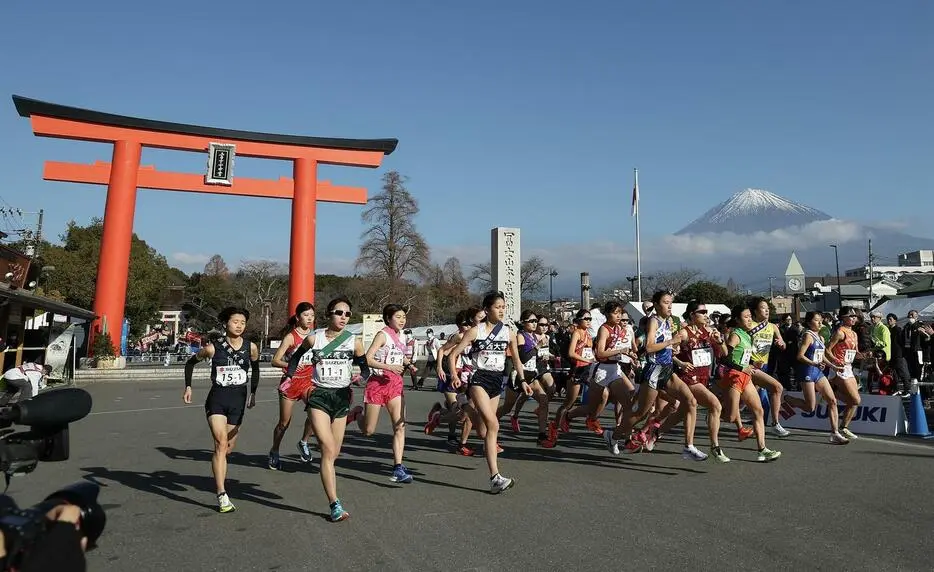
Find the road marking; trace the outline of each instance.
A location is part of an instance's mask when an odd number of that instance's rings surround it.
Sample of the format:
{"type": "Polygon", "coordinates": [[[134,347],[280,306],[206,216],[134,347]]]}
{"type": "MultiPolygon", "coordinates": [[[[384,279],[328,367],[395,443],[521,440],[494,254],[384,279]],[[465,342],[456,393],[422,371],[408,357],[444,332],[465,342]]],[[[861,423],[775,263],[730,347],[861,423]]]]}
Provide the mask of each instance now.
{"type": "MultiPolygon", "coordinates": [[[[193,404],[191,405],[187,405],[163,407],[146,408],[138,409],[91,412],[88,416],[111,414],[130,413],[135,413],[153,411],[171,410],[193,408],[203,408],[203,405],[197,405],[193,404]]],[[[266,400],[257,400],[256,404],[277,402],[279,399],[268,399],[266,400]]]]}
{"type": "Polygon", "coordinates": [[[860,436],[858,441],[866,441],[875,443],[895,445],[898,446],[925,450],[931,452],[934,456],[934,446],[930,445],[922,445],[922,444],[876,438],[860,436]]]}

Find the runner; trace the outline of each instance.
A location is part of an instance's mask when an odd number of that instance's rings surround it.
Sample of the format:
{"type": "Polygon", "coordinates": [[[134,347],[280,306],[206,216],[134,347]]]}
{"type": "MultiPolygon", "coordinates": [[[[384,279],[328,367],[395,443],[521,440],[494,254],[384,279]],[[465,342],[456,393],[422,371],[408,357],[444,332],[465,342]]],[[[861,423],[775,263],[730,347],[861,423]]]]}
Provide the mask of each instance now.
{"type": "MultiPolygon", "coordinates": [[[[427,359],[425,367],[419,380],[418,387],[423,387],[425,378],[429,373],[434,372],[437,376],[438,370],[438,353],[443,344],[439,339],[435,337],[432,327],[426,330],[427,339],[425,343],[425,347],[427,359]]],[[[442,340],[444,335],[442,332],[442,340]]]]}
{"type": "Polygon", "coordinates": [[[219,313],[218,320],[225,326],[225,337],[208,343],[186,362],[184,372],[185,380],[184,403],[192,404],[192,379],[194,368],[203,359],[211,359],[211,387],[205,402],[205,411],[214,442],[214,451],[212,457],[212,470],[215,480],[219,510],[222,514],[237,510],[226,492],[227,458],[235,445],[244,414],[244,407],[251,408],[255,406],[255,395],[259,380],[259,352],[257,346],[242,337],[250,315],[246,309],[228,306],[219,313]],[[247,403],[247,372],[250,372],[249,400],[247,403]]]}
{"type": "Polygon", "coordinates": [[[831,430],[830,443],[844,445],[849,443],[848,439],[839,433],[838,410],[837,401],[832,388],[823,371],[824,366],[838,367],[832,364],[825,354],[825,345],[820,334],[823,319],[819,312],[811,311],[805,315],[805,329],[801,334],[797,356],[796,378],[801,387],[804,399],[786,395],[784,402],[807,413],[814,413],[817,406],[816,392],[820,393],[826,403],[831,430]]]}
{"type": "MultiPolygon", "coordinates": [[[[484,449],[490,472],[491,493],[498,494],[515,485],[515,480],[500,474],[497,461],[497,439],[499,427],[496,411],[504,385],[506,351],[509,347],[522,391],[528,395],[533,391],[524,378],[523,366],[520,361],[515,339],[502,321],[505,313],[506,304],[502,292],[491,292],[484,297],[483,306],[486,312],[485,320],[465,333],[462,339],[448,357],[449,368],[455,371],[458,357],[470,346],[470,355],[476,368],[468,384],[469,397],[476,407],[482,420],[485,443],[484,449]]],[[[460,379],[454,379],[455,388],[461,384],[460,379]]]]}
{"type": "MultiPolygon", "coordinates": [[[[552,370],[551,337],[548,332],[550,326],[547,317],[539,316],[535,335],[537,346],[537,356],[536,363],[538,376],[537,380],[546,393],[548,404],[556,391],[556,385],[552,370]]],[[[530,398],[522,393],[516,403],[514,412],[511,418],[511,424],[513,431],[520,432],[519,414],[523,406],[530,398]]],[[[541,408],[537,407],[533,413],[536,417],[540,414],[541,408]]],[[[546,404],[546,415],[548,409],[546,404]]]]}
{"type": "MultiPolygon", "coordinates": [[[[522,365],[524,376],[518,376],[518,370],[507,388],[506,400],[497,409],[497,419],[501,418],[512,411],[520,396],[529,396],[522,388],[520,380],[524,379],[525,383],[531,387],[534,398],[539,403],[536,412],[539,423],[538,445],[544,448],[553,448],[556,443],[549,438],[547,433],[548,411],[549,396],[538,381],[538,340],[535,333],[539,319],[531,310],[524,310],[520,316],[520,325],[522,329],[515,334],[515,341],[519,354],[519,361],[522,365]]],[[[519,425],[515,422],[514,429],[519,425]]]]}
{"type": "MultiPolygon", "coordinates": [[[[435,403],[428,414],[428,422],[423,431],[429,435],[442,423],[447,423],[449,427],[447,443],[454,451],[463,454],[462,447],[466,448],[456,436],[456,429],[459,423],[464,423],[464,444],[473,425],[463,406],[467,405],[466,383],[459,388],[453,387],[453,380],[459,376],[465,383],[470,372],[463,372],[467,364],[464,354],[459,358],[456,371],[449,370],[446,356],[457,346],[465,332],[475,325],[475,320],[468,318],[482,313],[482,309],[476,307],[456,313],[455,321],[458,329],[438,351],[437,358],[439,365],[437,390],[444,395],[445,404],[435,403]]],[[[468,449],[470,454],[464,456],[473,456],[473,449],[468,449]]]]}
{"type": "MultiPolygon", "coordinates": [[[[631,410],[632,400],[635,387],[623,371],[622,366],[638,359],[638,349],[635,343],[635,334],[628,322],[623,323],[623,305],[617,301],[610,301],[605,304],[602,314],[606,317],[604,323],[598,328],[595,346],[595,356],[598,361],[594,371],[588,394],[588,403],[570,410],[566,415],[567,420],[586,415],[590,419],[596,419],[602,411],[603,393],[607,393],[610,400],[612,400],[618,417],[625,411],[631,410]]],[[[600,435],[605,432],[600,427],[600,435]]],[[[595,423],[595,428],[599,428],[599,424],[595,423]]]]}
{"type": "MultiPolygon", "coordinates": [[[[300,400],[305,400],[312,387],[313,370],[308,359],[302,362],[291,380],[287,380],[285,374],[288,367],[288,360],[295,348],[299,346],[310,333],[315,324],[315,307],[309,302],[300,302],[296,307],[295,312],[290,318],[281,335],[282,340],[271,362],[272,366],[282,368],[283,376],[278,389],[279,401],[279,423],[274,427],[272,446],[268,455],[268,467],[272,470],[279,470],[281,466],[279,451],[281,442],[290,424],[295,403],[300,400]]],[[[303,435],[297,445],[302,462],[310,463],[313,458],[308,441],[314,435],[310,417],[306,416],[303,435]]]]}
{"type": "Polygon", "coordinates": [[[832,366],[830,379],[840,393],[846,405],[844,413],[843,425],[839,432],[850,441],[859,437],[849,429],[849,425],[853,418],[861,401],[852,365],[855,359],[859,357],[857,336],[853,328],[857,318],[857,314],[852,308],[844,307],[839,310],[838,316],[841,322],[839,328],[832,334],[826,350],[830,355],[828,360],[832,366]]]}
{"type": "MultiPolygon", "coordinates": [[[[588,332],[589,324],[592,319],[589,310],[579,309],[575,317],[574,322],[575,327],[571,335],[568,356],[573,366],[567,384],[565,400],[556,412],[555,420],[549,424],[549,436],[552,441],[558,441],[558,431],[566,433],[571,430],[566,415],[579,396],[583,385],[590,383],[592,367],[596,360],[593,349],[593,340],[588,332]]],[[[595,393],[594,399],[602,400],[602,388],[595,393]]],[[[592,430],[594,420],[587,416],[587,427],[592,430]]],[[[588,406],[592,406],[592,401],[588,399],[588,406]]]]}
{"type": "MultiPolygon", "coordinates": [[[[711,453],[717,461],[725,463],[730,461],[719,445],[719,432],[722,407],[719,399],[708,389],[712,367],[723,354],[722,339],[719,332],[709,326],[707,310],[704,303],[694,300],[688,303],[684,317],[684,336],[674,359],[675,364],[681,372],[681,377],[699,403],[707,409],[707,421],[711,443],[711,453]]],[[[680,413],[671,414],[658,428],[649,428],[643,439],[646,449],[651,451],[660,434],[666,433],[681,421],[680,413]]]]}
{"type": "Polygon", "coordinates": [[[375,434],[381,407],[386,407],[393,427],[393,466],[390,481],[409,484],[414,478],[403,463],[403,454],[405,441],[405,407],[402,375],[407,371],[413,371],[415,367],[406,354],[407,336],[402,333],[406,322],[406,311],[401,305],[389,304],[383,308],[383,320],[386,326],[376,334],[366,354],[367,364],[371,368],[372,374],[367,382],[364,394],[365,407],[357,406],[349,414],[347,422],[352,423],[356,422],[361,433],[368,437],[375,434]]]}
{"type": "Polygon", "coordinates": [[[769,396],[772,432],[778,437],[787,437],[791,433],[780,425],[779,419],[783,390],[781,383],[769,374],[769,355],[774,342],[781,350],[785,350],[785,343],[777,327],[769,321],[770,313],[769,302],[763,298],[759,297],[753,299],[749,306],[753,315],[753,319],[757,322],[749,333],[753,343],[753,353],[751,357],[753,383],[758,387],[766,389],[769,396]]]}
{"type": "Polygon", "coordinates": [[[326,313],[328,321],[327,327],[312,334],[292,353],[286,375],[290,378],[294,375],[305,353],[311,350],[313,354],[311,362],[314,368],[314,388],[309,395],[307,405],[321,453],[320,476],[324,490],[330,504],[330,521],[335,522],[344,520],[350,516],[344,509],[337,495],[335,463],[341,449],[352,398],[351,384],[353,363],[365,368],[366,362],[361,339],[345,329],[352,315],[350,300],[344,297],[338,297],[329,302],[326,313]]]}
{"type": "Polygon", "coordinates": [[[670,292],[660,291],[655,293],[652,300],[655,313],[648,319],[646,327],[646,365],[642,372],[642,380],[638,394],[638,409],[634,413],[627,409],[628,415],[623,415],[621,424],[612,432],[604,432],[604,438],[611,453],[618,454],[618,439],[626,437],[629,441],[626,446],[627,452],[636,452],[642,444],[637,434],[634,441],[631,436],[634,426],[648,415],[660,392],[667,393],[668,401],[679,400],[679,411],[684,418],[685,444],[681,458],[704,462],[708,456],[696,448],[693,443],[696,415],[697,402],[690,389],[673,371],[672,348],[680,342],[680,334],[677,339],[672,337],[671,309],[674,297],[670,292]]]}
{"type": "Polygon", "coordinates": [[[721,398],[724,416],[731,422],[736,422],[739,418],[739,406],[741,398],[746,405],[747,409],[754,416],[753,429],[757,442],[759,463],[773,461],[780,457],[781,453],[767,448],[765,440],[764,413],[760,398],[752,383],[750,359],[754,350],[749,332],[755,325],[748,307],[740,305],[731,310],[731,332],[727,340],[723,353],[721,378],[719,384],[723,394],[721,398]]]}

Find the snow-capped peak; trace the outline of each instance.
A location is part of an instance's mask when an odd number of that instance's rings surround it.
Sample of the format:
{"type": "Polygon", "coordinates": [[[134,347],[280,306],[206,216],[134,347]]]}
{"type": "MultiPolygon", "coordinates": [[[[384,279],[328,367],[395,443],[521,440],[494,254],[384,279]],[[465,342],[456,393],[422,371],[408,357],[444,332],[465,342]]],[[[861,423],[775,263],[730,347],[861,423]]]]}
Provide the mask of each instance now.
{"type": "Polygon", "coordinates": [[[717,206],[703,218],[712,223],[720,223],[737,216],[753,215],[767,211],[777,211],[788,213],[811,215],[826,217],[825,214],[813,208],[793,202],[766,190],[748,188],[735,194],[731,198],[717,206]]]}
{"type": "Polygon", "coordinates": [[[828,214],[811,207],[797,203],[766,190],[748,188],[735,194],[728,199],[709,210],[676,234],[686,234],[712,232],[731,232],[742,234],[799,226],[815,221],[832,219],[828,214]]]}

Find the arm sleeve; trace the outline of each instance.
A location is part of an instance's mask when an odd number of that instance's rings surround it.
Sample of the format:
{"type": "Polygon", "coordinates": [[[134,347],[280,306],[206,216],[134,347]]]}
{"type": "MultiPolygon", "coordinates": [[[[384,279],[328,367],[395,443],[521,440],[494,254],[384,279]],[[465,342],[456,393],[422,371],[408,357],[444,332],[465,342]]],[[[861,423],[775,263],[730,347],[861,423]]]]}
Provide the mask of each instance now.
{"type": "Polygon", "coordinates": [[[251,363],[252,372],[251,373],[251,393],[255,394],[258,387],[260,376],[260,364],[259,360],[252,360],[251,363]]]}
{"type": "Polygon", "coordinates": [[[195,367],[200,360],[198,359],[197,354],[188,359],[185,364],[184,371],[185,380],[185,384],[186,388],[191,387],[192,383],[193,372],[195,367]]]}
{"type": "Polygon", "coordinates": [[[301,344],[294,351],[289,360],[289,364],[285,375],[289,378],[293,377],[304,354],[310,350],[305,344],[301,344]]]}

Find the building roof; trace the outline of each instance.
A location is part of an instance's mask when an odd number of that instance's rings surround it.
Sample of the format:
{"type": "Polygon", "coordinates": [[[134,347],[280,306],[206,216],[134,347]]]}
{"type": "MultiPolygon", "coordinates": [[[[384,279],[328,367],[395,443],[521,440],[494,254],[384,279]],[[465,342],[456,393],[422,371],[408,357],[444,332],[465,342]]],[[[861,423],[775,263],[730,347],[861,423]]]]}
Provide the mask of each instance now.
{"type": "Polygon", "coordinates": [[[26,306],[35,308],[62,315],[90,320],[95,318],[95,313],[91,311],[63,302],[35,294],[26,290],[0,287],[0,298],[19,303],[26,306]]]}
{"type": "Polygon", "coordinates": [[[786,266],[785,276],[791,276],[806,275],[795,253],[793,252],[791,256],[787,268],[786,266]]]}
{"type": "Polygon", "coordinates": [[[918,278],[914,283],[899,290],[899,294],[908,296],[913,295],[920,295],[930,293],[934,293],[934,274],[927,274],[918,278]]]}
{"type": "MultiPolygon", "coordinates": [[[[823,276],[807,276],[805,279],[805,284],[808,289],[812,288],[815,283],[819,283],[823,286],[831,286],[835,287],[837,283],[837,279],[835,275],[830,275],[828,274],[823,276]]],[[[841,285],[849,284],[858,280],[858,279],[841,275],[840,280],[841,285]]]]}
{"type": "Polygon", "coordinates": [[[173,133],[215,138],[310,147],[326,148],[353,151],[379,151],[389,156],[398,146],[398,139],[349,139],[275,134],[218,128],[138,118],[61,105],[13,95],[13,101],[18,113],[22,117],[40,116],[109,126],[151,131],[173,133]]]}
{"type": "Polygon", "coordinates": [[[847,284],[854,285],[860,285],[868,287],[870,282],[875,286],[880,284],[884,284],[897,290],[903,289],[905,285],[897,281],[886,278],[878,278],[878,277],[873,280],[867,279],[851,279],[847,284]]]}

